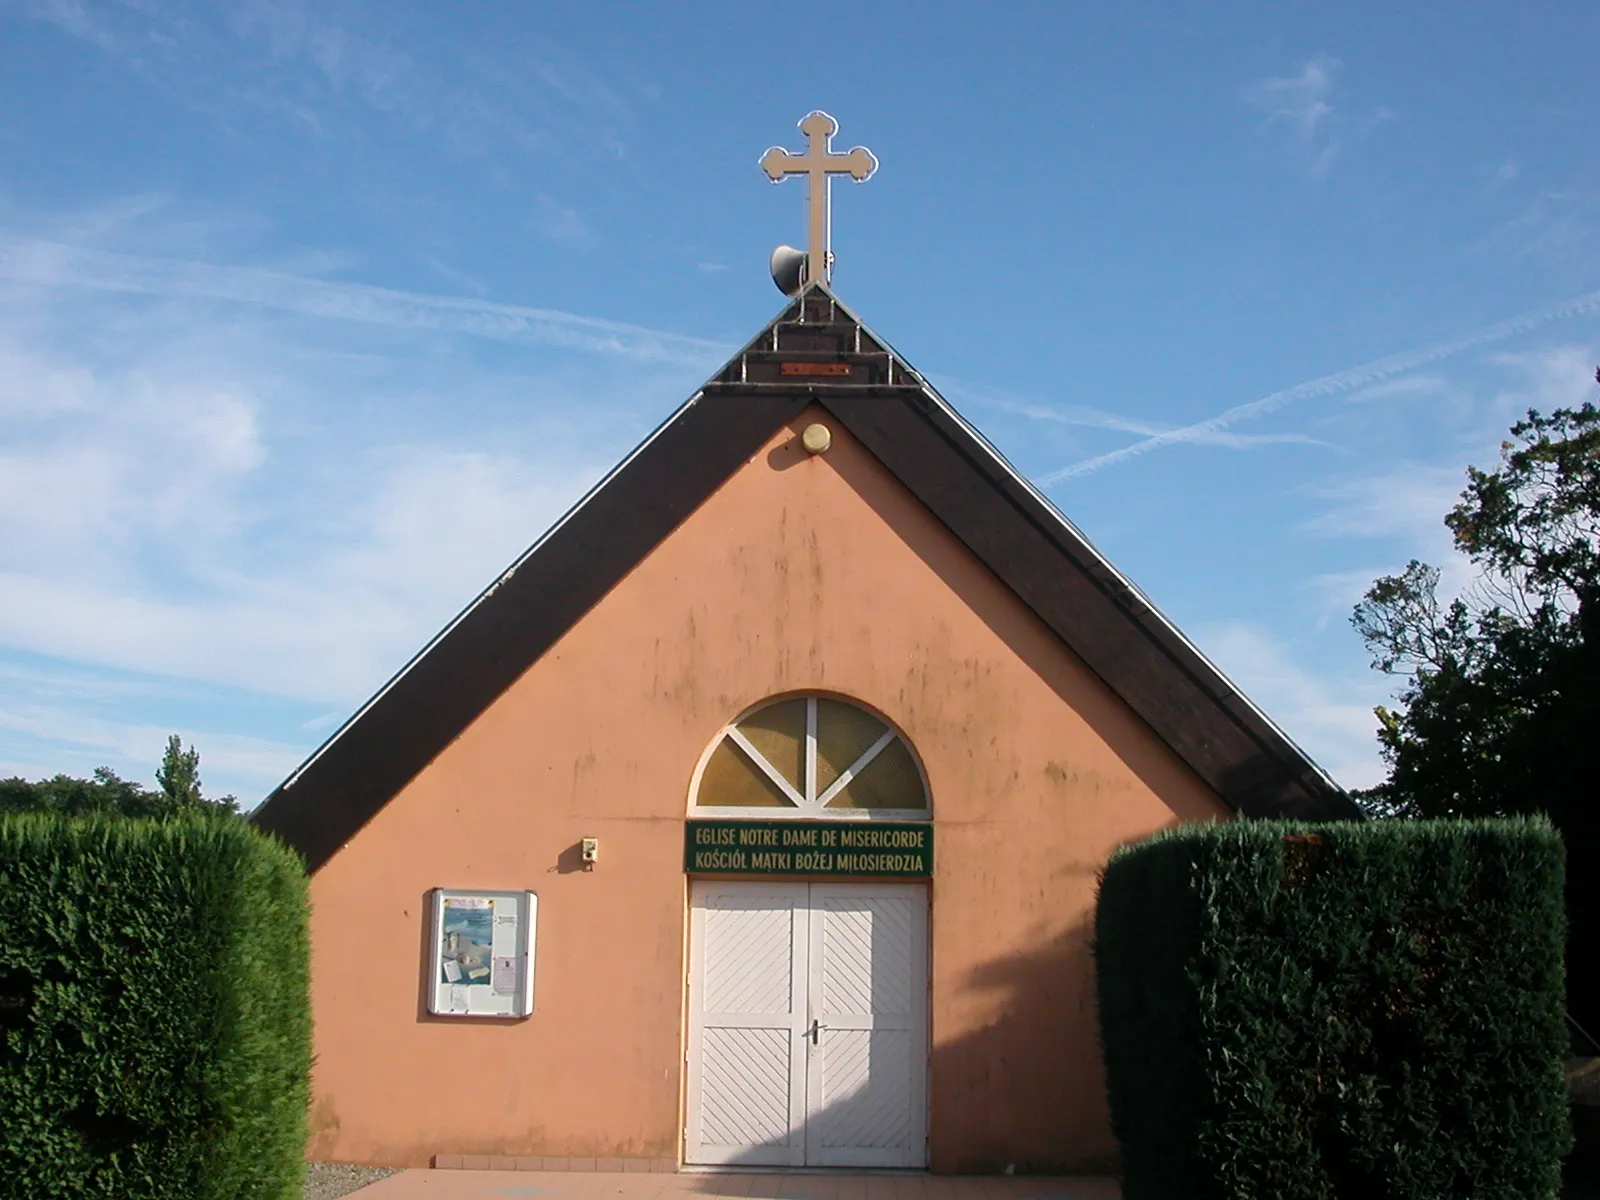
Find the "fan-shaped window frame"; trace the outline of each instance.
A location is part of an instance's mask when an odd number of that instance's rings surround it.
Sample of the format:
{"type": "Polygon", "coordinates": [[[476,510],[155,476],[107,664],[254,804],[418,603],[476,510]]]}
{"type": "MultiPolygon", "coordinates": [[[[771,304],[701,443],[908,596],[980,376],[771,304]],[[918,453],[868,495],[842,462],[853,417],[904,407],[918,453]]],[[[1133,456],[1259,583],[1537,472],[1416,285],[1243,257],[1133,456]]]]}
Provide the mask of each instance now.
{"type": "Polygon", "coordinates": [[[688,812],[691,817],[781,820],[813,820],[915,821],[932,819],[932,794],[924,764],[913,742],[896,723],[879,710],[851,696],[821,691],[804,691],[773,695],[745,709],[720,729],[703,750],[692,777],[688,797],[688,812]],[[816,770],[817,700],[829,700],[858,709],[884,724],[886,731],[821,793],[808,798],[781,776],[736,727],[765,709],[799,699],[806,700],[806,775],[809,791],[815,793],[816,770]],[[916,770],[924,802],[921,808],[830,808],[824,806],[877,756],[897,739],[902,744],[916,770]],[[780,806],[714,806],[697,804],[703,777],[711,756],[728,739],[784,792],[791,804],[780,806]]]}

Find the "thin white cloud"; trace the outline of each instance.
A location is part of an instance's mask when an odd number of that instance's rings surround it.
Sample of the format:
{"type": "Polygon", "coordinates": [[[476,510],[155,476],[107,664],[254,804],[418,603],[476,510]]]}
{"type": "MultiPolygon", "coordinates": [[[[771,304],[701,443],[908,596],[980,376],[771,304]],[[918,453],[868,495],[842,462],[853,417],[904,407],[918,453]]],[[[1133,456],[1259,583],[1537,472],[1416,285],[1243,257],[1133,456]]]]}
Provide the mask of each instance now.
{"type": "Polygon", "coordinates": [[[575,209],[560,202],[547,193],[535,192],[530,197],[531,212],[530,219],[531,227],[539,234],[557,243],[576,248],[587,248],[594,245],[598,239],[588,224],[575,209]]]}
{"type": "MultiPolygon", "coordinates": [[[[197,564],[210,584],[165,594],[140,561],[171,542],[171,537],[145,537],[92,573],[69,562],[38,562],[30,569],[0,570],[0,624],[7,644],[29,653],[132,672],[172,676],[313,702],[353,702],[373,688],[555,518],[599,473],[599,467],[570,466],[531,471],[528,464],[480,455],[434,455],[418,452],[393,465],[352,520],[307,548],[302,562],[254,571],[230,565],[226,546],[203,549],[197,564]]],[[[105,546],[94,529],[69,529],[62,537],[64,548],[105,546]]],[[[139,508],[137,491],[127,487],[108,500],[139,508]]]]}
{"type": "Polygon", "coordinates": [[[1263,114],[1267,124],[1287,126],[1297,151],[1313,178],[1327,174],[1342,147],[1342,139],[1330,129],[1336,111],[1331,99],[1340,62],[1320,53],[1306,61],[1295,75],[1262,79],[1246,89],[1244,95],[1246,102],[1263,114]]]}
{"type": "Polygon", "coordinates": [[[1454,506],[1465,483],[1461,467],[1441,467],[1418,463],[1395,463],[1383,472],[1305,489],[1307,493],[1329,503],[1325,512],[1301,524],[1299,531],[1327,537],[1398,538],[1410,546],[1428,546],[1436,551],[1449,549],[1450,537],[1443,523],[1444,515],[1454,506]]]}
{"type": "Polygon", "coordinates": [[[1441,568],[1441,594],[1455,597],[1470,587],[1476,573],[1468,559],[1457,551],[1444,518],[1458,501],[1465,481],[1461,466],[1438,466],[1414,462],[1394,462],[1384,470],[1333,483],[1303,488],[1304,493],[1324,503],[1324,511],[1300,524],[1298,533],[1329,539],[1357,539],[1381,543],[1387,551],[1388,562],[1370,568],[1323,573],[1306,582],[1305,589],[1323,601],[1319,622],[1324,626],[1333,615],[1343,620],[1379,576],[1398,572],[1405,562],[1415,557],[1441,568]]]}
{"type": "Polygon", "coordinates": [[[1492,172],[1490,184],[1490,192],[1497,191],[1515,181],[1521,173],[1520,163],[1513,157],[1508,157],[1499,164],[1492,172]]]}
{"type": "Polygon", "coordinates": [[[1545,191],[1527,201],[1515,215],[1496,226],[1474,246],[1475,250],[1520,264],[1529,262],[1563,268],[1591,278],[1600,256],[1595,251],[1600,242],[1600,198],[1585,191],[1545,191]]]}
{"type": "Polygon", "coordinates": [[[299,729],[308,733],[325,733],[332,730],[348,718],[349,714],[345,709],[335,709],[320,714],[299,724],[299,729]]]}
{"type": "Polygon", "coordinates": [[[1395,570],[1392,563],[1380,563],[1369,566],[1319,573],[1302,582],[1296,590],[1308,598],[1314,615],[1313,632],[1319,634],[1336,625],[1345,630],[1354,608],[1378,578],[1395,570]]]}
{"type": "Polygon", "coordinates": [[[26,693],[53,705],[67,699],[109,703],[136,701],[145,704],[160,700],[193,700],[197,692],[193,687],[177,680],[130,676],[57,664],[48,669],[0,660],[0,694],[18,695],[26,693]]]}
{"type": "Polygon", "coordinates": [[[1263,417],[1302,400],[1357,393],[1431,363],[1528,332],[1554,322],[1594,315],[1600,311],[1600,291],[1594,291],[1522,314],[1458,337],[1400,353],[1304,382],[1247,403],[1236,405],[1204,420],[1148,436],[1130,445],[1077,462],[1040,477],[1036,482],[1045,487],[1081,476],[1173,444],[1192,443],[1201,437],[1217,434],[1239,423],[1263,417]]]}
{"type": "Polygon", "coordinates": [[[1287,130],[1290,152],[1312,179],[1326,177],[1337,160],[1381,126],[1397,119],[1398,113],[1382,105],[1352,110],[1346,102],[1336,106],[1333,97],[1342,65],[1339,60],[1320,53],[1310,58],[1292,75],[1263,78],[1249,86],[1242,93],[1244,101],[1261,115],[1263,128],[1287,130]]]}
{"type": "Polygon", "coordinates": [[[140,370],[108,382],[89,367],[18,346],[16,338],[0,336],[0,427],[7,433],[0,447],[0,528],[6,529],[0,564],[14,569],[57,570],[83,577],[103,568],[124,547],[156,535],[182,544],[205,545],[234,531],[226,496],[260,466],[264,456],[256,400],[228,381],[167,373],[155,378],[140,370]]]}
{"type": "Polygon", "coordinates": [[[642,361],[709,367],[725,359],[736,347],[719,342],[555,310],[324,280],[257,268],[116,253],[52,241],[0,236],[0,278],[28,284],[251,304],[304,315],[406,328],[439,330],[513,342],[542,344],[642,361]]]}
{"type": "MultiPolygon", "coordinates": [[[[154,766],[170,735],[177,732],[184,742],[201,750],[201,780],[208,796],[244,783],[264,792],[290,772],[304,756],[303,747],[268,739],[208,729],[163,727],[141,722],[112,720],[86,715],[82,708],[20,704],[0,697],[0,731],[23,735],[31,742],[51,746],[53,754],[72,758],[82,773],[101,765],[148,763],[151,769],[135,780],[151,787],[154,766]],[[220,789],[213,780],[228,780],[220,789]]],[[[59,756],[51,767],[23,760],[0,754],[0,777],[19,776],[35,778],[52,775],[63,769],[59,756]]],[[[247,805],[256,797],[252,794],[239,797],[247,805]]]]}
{"type": "Polygon", "coordinates": [[[489,289],[478,278],[452,267],[433,256],[423,256],[421,260],[424,264],[443,278],[481,298],[486,297],[489,289]]]}
{"type": "Polygon", "coordinates": [[[1330,99],[1334,85],[1334,78],[1342,64],[1336,59],[1320,54],[1308,60],[1295,75],[1284,77],[1269,77],[1257,82],[1245,91],[1247,100],[1267,114],[1267,120],[1287,123],[1301,141],[1310,143],[1334,112],[1330,99]]]}
{"type": "Polygon", "coordinates": [[[634,120],[623,94],[545,37],[518,46],[514,62],[503,49],[446,44],[400,48],[382,21],[360,21],[361,12],[344,8],[336,21],[329,6],[285,0],[235,0],[199,6],[156,0],[21,0],[21,13],[95,46],[172,98],[224,123],[240,105],[291,118],[296,126],[322,138],[342,130],[341,109],[353,102],[415,135],[467,156],[522,152],[620,155],[634,120]]]}
{"type": "Polygon", "coordinates": [[[24,16],[51,24],[68,35],[88,41],[109,52],[126,53],[129,48],[127,39],[114,25],[84,0],[26,0],[19,7],[24,16]]]}
{"type": "Polygon", "coordinates": [[[333,284],[278,272],[227,268],[12,240],[0,248],[0,614],[0,773],[83,773],[102,763],[143,779],[171,731],[192,732],[209,782],[251,799],[303,758],[332,709],[341,717],[379,685],[565,510],[650,423],[637,394],[689,373],[658,364],[705,358],[707,342],[566,314],[333,284]],[[611,362],[581,365],[542,350],[467,360],[466,338],[394,338],[277,317],[267,309],[607,352],[611,362]],[[205,720],[212,697],[245,716],[231,728],[281,727],[283,745],[226,741],[230,719],[205,720]]]}
{"type": "Polygon", "coordinates": [[[1257,704],[1322,767],[1345,788],[1365,788],[1382,781],[1384,770],[1377,751],[1375,706],[1389,701],[1389,686],[1375,673],[1328,674],[1311,669],[1298,660],[1294,650],[1257,625],[1241,621],[1202,627],[1195,631],[1197,645],[1257,704]]]}
{"type": "Polygon", "coordinates": [[[1497,353],[1489,360],[1496,366],[1514,374],[1511,384],[1495,393],[1492,410],[1497,428],[1502,434],[1509,424],[1523,417],[1530,407],[1547,413],[1557,408],[1576,406],[1593,397],[1595,363],[1600,360],[1600,346],[1591,343],[1554,345],[1533,350],[1497,353]]]}
{"type": "MultiPolygon", "coordinates": [[[[1386,460],[1382,468],[1299,489],[1323,508],[1318,514],[1300,523],[1296,532],[1320,538],[1367,541],[1380,548],[1384,558],[1367,566],[1324,572],[1305,582],[1302,589],[1316,600],[1319,628],[1345,619],[1376,578],[1398,572],[1406,561],[1416,557],[1441,569],[1440,596],[1476,598],[1486,595],[1481,574],[1457,548],[1444,519],[1466,488],[1466,464],[1493,469],[1509,427],[1532,407],[1547,412],[1580,404],[1593,392],[1592,372],[1597,350],[1593,345],[1556,345],[1534,350],[1493,355],[1489,362],[1513,375],[1506,387],[1462,413],[1461,438],[1452,440],[1448,464],[1396,458],[1386,460]]],[[[1443,383],[1430,391],[1450,392],[1443,383]]]]}

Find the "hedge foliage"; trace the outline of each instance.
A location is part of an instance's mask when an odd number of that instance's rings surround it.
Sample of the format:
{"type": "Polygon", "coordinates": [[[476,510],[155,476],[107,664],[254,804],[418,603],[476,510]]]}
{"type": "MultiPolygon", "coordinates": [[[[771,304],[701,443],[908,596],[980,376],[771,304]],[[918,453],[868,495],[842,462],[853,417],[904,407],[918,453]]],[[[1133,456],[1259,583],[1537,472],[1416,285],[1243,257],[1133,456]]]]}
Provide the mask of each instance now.
{"type": "Polygon", "coordinates": [[[310,1042],[306,882],[295,853],[235,817],[198,814],[161,820],[24,814],[0,820],[0,1196],[44,1200],[58,1197],[157,1200],[299,1200],[302,1189],[310,1042]]]}
{"type": "Polygon", "coordinates": [[[1179,827],[1115,852],[1102,876],[1095,934],[1099,1008],[1113,1129],[1122,1147],[1124,1200],[1442,1200],[1545,1200],[1556,1195],[1562,1158],[1570,1143],[1564,1078],[1562,844],[1544,819],[1298,823],[1247,820],[1179,827]]]}

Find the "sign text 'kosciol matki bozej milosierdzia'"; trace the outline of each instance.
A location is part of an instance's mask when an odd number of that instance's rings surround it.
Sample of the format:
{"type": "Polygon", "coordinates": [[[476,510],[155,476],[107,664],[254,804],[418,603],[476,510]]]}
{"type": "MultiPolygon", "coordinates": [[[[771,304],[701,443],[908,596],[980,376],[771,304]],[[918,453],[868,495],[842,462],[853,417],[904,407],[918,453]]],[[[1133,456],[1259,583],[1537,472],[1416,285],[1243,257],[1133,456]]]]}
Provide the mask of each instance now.
{"type": "Polygon", "coordinates": [[[697,874],[737,874],[836,875],[923,878],[931,876],[933,860],[933,831],[930,823],[909,823],[748,820],[691,820],[686,823],[685,870],[697,874]]]}

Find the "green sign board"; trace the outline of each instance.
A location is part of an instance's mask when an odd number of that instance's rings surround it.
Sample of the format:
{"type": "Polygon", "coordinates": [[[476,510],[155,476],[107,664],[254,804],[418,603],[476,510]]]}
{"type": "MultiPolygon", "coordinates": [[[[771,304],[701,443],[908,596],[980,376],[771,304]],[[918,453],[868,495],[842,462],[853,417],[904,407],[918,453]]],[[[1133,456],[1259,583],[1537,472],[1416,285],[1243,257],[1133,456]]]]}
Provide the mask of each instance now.
{"type": "Polygon", "coordinates": [[[690,820],[686,823],[685,870],[702,875],[762,874],[923,878],[931,876],[933,861],[933,826],[927,823],[891,823],[858,821],[760,820],[690,820]]]}

